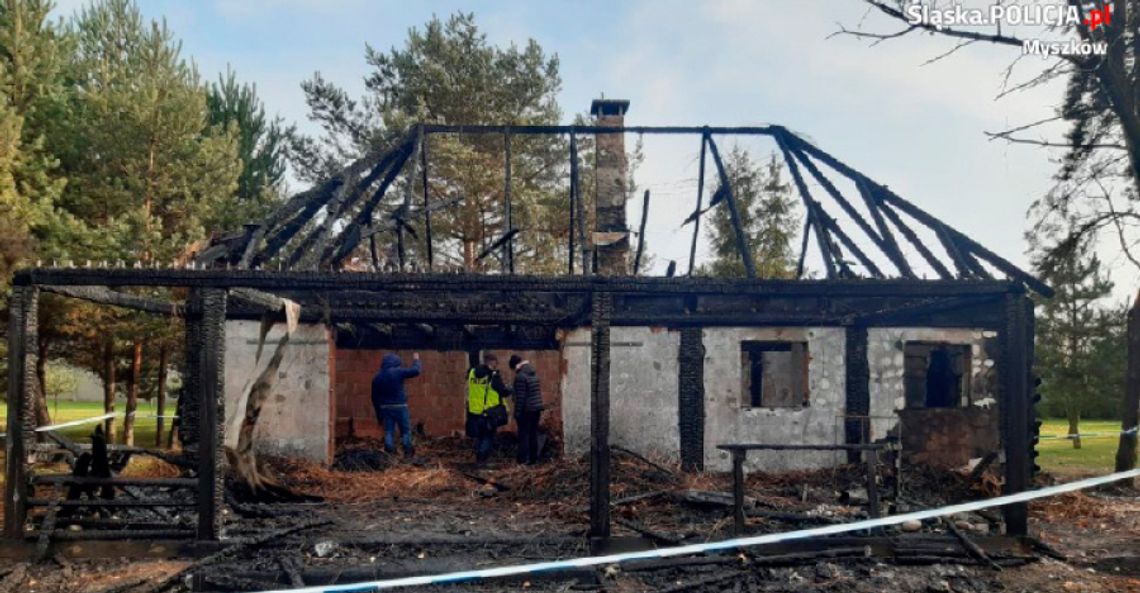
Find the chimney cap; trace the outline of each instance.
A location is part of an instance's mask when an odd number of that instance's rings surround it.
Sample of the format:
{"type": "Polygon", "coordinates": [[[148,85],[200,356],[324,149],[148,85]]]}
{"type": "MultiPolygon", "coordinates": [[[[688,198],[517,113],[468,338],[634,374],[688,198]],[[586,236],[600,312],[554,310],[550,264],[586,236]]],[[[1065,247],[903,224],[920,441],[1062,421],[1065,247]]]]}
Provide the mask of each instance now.
{"type": "Polygon", "coordinates": [[[630,100],[608,99],[594,99],[591,104],[590,113],[596,117],[601,116],[623,116],[628,111],[630,100]]]}

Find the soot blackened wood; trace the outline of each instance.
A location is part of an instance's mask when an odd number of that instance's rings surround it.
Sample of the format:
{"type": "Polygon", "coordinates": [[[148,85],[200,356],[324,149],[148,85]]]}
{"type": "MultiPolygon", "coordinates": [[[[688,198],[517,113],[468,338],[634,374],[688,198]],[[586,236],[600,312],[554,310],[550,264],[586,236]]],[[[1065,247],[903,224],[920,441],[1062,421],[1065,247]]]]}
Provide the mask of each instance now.
{"type": "Polygon", "coordinates": [[[708,136],[707,143],[712,155],[718,174],[721,187],[720,191],[724,192],[726,204],[729,209],[730,217],[736,238],[737,246],[743,262],[748,278],[756,278],[756,273],[751,246],[744,232],[738,206],[732,191],[731,184],[715,142],[708,136]]]}
{"type": "Polygon", "coordinates": [[[197,539],[205,541],[218,540],[220,528],[220,517],[218,513],[224,494],[224,475],[219,471],[223,461],[225,375],[225,327],[227,295],[225,290],[209,289],[203,291],[201,298],[202,308],[201,328],[197,335],[201,350],[198,369],[201,398],[199,404],[199,431],[198,460],[199,464],[198,515],[197,539]]]}
{"type": "Polygon", "coordinates": [[[699,327],[685,327],[680,332],[678,373],[679,401],[678,425],[680,440],[680,453],[683,471],[702,471],[704,467],[704,422],[705,418],[704,397],[704,360],[703,329],[699,327]]]}
{"type": "Polygon", "coordinates": [[[38,386],[35,370],[39,289],[32,286],[13,287],[9,303],[7,419],[4,529],[5,538],[22,539],[27,510],[26,502],[27,498],[27,455],[33,448],[35,423],[34,400],[38,386]]]}
{"type": "Polygon", "coordinates": [[[645,190],[644,194],[640,225],[639,226],[638,245],[631,274],[635,276],[639,274],[641,261],[645,245],[645,236],[650,198],[650,190],[645,190]]]}
{"type": "Polygon", "coordinates": [[[705,185],[705,168],[708,133],[702,133],[701,140],[701,147],[699,161],[697,197],[696,203],[693,236],[690,249],[689,266],[688,275],[692,276],[695,266],[696,248],[699,237],[700,221],[700,214],[702,206],[704,183],[705,185]]]}
{"type": "Polygon", "coordinates": [[[610,534],[610,469],[611,453],[609,445],[610,396],[610,318],[612,307],[611,294],[600,292],[593,295],[591,361],[591,417],[590,484],[591,495],[590,518],[590,535],[594,538],[607,538],[610,534]]]}
{"type": "MultiPolygon", "coordinates": [[[[844,424],[845,442],[849,444],[857,444],[870,442],[869,426],[870,402],[869,386],[870,380],[870,371],[867,353],[868,347],[868,331],[866,326],[857,325],[846,327],[845,369],[846,401],[846,418],[844,424]]],[[[857,463],[859,456],[859,451],[848,451],[848,463],[857,463]]]]}
{"type": "MultiPolygon", "coordinates": [[[[1024,294],[1008,294],[1006,298],[1006,329],[1003,341],[1004,351],[1000,359],[1004,401],[1004,443],[1006,455],[1006,470],[1004,492],[1010,494],[1024,491],[1030,486],[1031,472],[1031,456],[1030,425],[1032,421],[1031,369],[1033,348],[1032,341],[1032,305],[1024,294]]],[[[1028,510],[1025,502],[1003,506],[1007,532],[1012,535],[1028,535],[1028,510]]]]}

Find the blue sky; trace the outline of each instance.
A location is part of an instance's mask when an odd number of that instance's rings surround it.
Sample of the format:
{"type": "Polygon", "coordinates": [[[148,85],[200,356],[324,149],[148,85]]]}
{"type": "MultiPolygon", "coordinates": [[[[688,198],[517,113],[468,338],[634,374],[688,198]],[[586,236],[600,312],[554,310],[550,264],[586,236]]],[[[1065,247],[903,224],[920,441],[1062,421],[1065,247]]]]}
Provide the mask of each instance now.
{"type": "MultiPolygon", "coordinates": [[[[600,95],[632,100],[627,123],[635,125],[681,124],[742,125],[780,122],[1016,263],[1025,265],[1026,208],[1050,187],[1054,156],[1034,148],[989,141],[982,133],[1051,116],[1061,90],[1059,85],[1045,86],[997,100],[1003,71],[1017,50],[977,45],[928,66],[922,63],[951,47],[942,39],[916,35],[873,47],[852,38],[826,38],[842,24],[889,25],[854,0],[747,1],[743,0],[691,1],[404,2],[345,0],[139,0],[146,16],[165,19],[205,77],[214,78],[230,64],[243,80],[255,82],[269,109],[306,128],[306,108],[299,84],[316,71],[356,93],[363,87],[365,42],[382,49],[401,44],[409,28],[456,11],[471,11],[494,44],[523,43],[531,37],[560,58],[563,87],[559,100],[568,117],[600,95]]],[[[645,140],[646,161],[637,174],[638,183],[654,192],[648,245],[662,268],[669,258],[686,262],[690,228],[678,229],[694,198],[698,139],[653,139],[645,140]]],[[[1118,294],[1135,291],[1133,275],[1118,274],[1118,294]]],[[[1018,67],[1026,77],[1047,63],[1033,57],[1018,67]]],[[[83,3],[79,0],[60,0],[59,12],[67,14],[83,3]]],[[[771,144],[743,143],[760,154],[772,149],[771,144]]],[[[640,204],[630,206],[630,219],[636,220],[640,204]]],[[[1122,263],[1106,249],[1108,264],[1122,263]]]]}

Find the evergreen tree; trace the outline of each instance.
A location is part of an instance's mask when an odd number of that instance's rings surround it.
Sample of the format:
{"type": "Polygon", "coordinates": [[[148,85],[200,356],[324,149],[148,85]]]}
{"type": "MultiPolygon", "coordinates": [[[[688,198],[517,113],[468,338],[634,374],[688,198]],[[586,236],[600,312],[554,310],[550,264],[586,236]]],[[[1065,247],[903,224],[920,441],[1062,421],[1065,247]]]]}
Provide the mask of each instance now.
{"type": "Polygon", "coordinates": [[[267,118],[263,104],[254,85],[239,83],[233,70],[228,72],[209,86],[207,98],[210,123],[236,135],[242,167],[235,200],[227,202],[212,222],[212,228],[234,228],[259,217],[281,198],[287,163],[286,157],[287,141],[292,129],[279,117],[272,119],[267,118]]]}
{"type": "Polygon", "coordinates": [[[70,67],[76,83],[68,116],[59,123],[67,133],[55,134],[54,152],[61,157],[69,182],[62,201],[64,207],[93,227],[87,251],[109,258],[168,261],[183,252],[188,244],[205,236],[207,223],[234,196],[241,168],[235,135],[209,125],[206,93],[193,66],[180,56],[180,46],[164,23],[145,22],[136,6],[128,0],[103,0],[84,9],[71,25],[78,45],[70,67]]]}
{"type": "MultiPolygon", "coordinates": [[[[725,167],[740,216],[740,222],[750,246],[758,278],[790,278],[794,276],[796,263],[793,244],[799,223],[796,202],[790,187],[783,179],[783,165],[773,153],[763,167],[754,163],[749,153],[737,145],[725,157],[725,167]]],[[[744,277],[746,273],[740,254],[727,203],[714,206],[707,217],[707,233],[712,245],[714,259],[700,266],[699,274],[720,277],[744,277]]]]}
{"type": "MultiPolygon", "coordinates": [[[[1055,297],[1040,302],[1037,320],[1036,371],[1042,380],[1041,391],[1045,412],[1068,418],[1070,435],[1078,435],[1081,416],[1098,407],[1098,401],[1105,396],[1104,383],[1123,382],[1122,369],[1113,367],[1105,352],[1114,322],[1119,324],[1119,315],[1110,314],[1099,306],[1110,294],[1113,286],[1088,244],[1084,243],[1069,252],[1064,259],[1058,259],[1055,253],[1051,254],[1048,272],[1042,276],[1056,291],[1055,297]]],[[[1073,436],[1073,444],[1076,449],[1081,445],[1079,437],[1073,436]]],[[[1110,397],[1118,394],[1119,385],[1107,393],[1110,397]]]]}
{"type": "MultiPolygon", "coordinates": [[[[390,143],[394,135],[419,122],[453,124],[555,124],[561,115],[555,97],[561,85],[557,57],[548,57],[533,39],[524,47],[495,47],[479,30],[472,14],[456,14],[444,21],[434,17],[423,29],[412,29],[402,47],[383,52],[367,46],[366,60],[372,70],[366,78],[367,96],[358,102],[317,74],[303,86],[310,108],[310,117],[325,130],[319,138],[299,137],[293,142],[294,166],[302,180],[314,181],[325,178],[370,149],[390,143]]],[[[438,137],[429,139],[431,201],[461,204],[433,214],[436,259],[471,270],[485,268],[490,262],[476,262],[476,255],[504,234],[504,138],[498,135],[438,137]]],[[[540,136],[514,136],[512,142],[512,224],[523,231],[516,240],[516,263],[530,272],[563,270],[565,241],[551,241],[551,234],[565,238],[568,197],[565,189],[566,145],[563,139],[540,136]]],[[[398,189],[388,196],[403,195],[398,189]]]]}

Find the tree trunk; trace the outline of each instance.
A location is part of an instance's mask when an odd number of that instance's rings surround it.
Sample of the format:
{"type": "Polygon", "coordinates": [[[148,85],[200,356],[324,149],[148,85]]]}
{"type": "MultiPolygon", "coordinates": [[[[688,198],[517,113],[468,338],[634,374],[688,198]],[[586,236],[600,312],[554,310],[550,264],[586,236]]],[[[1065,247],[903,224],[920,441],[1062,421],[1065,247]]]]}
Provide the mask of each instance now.
{"type": "Polygon", "coordinates": [[[164,345],[159,352],[159,364],[157,372],[157,381],[156,432],[155,447],[162,447],[163,440],[165,407],[166,401],[167,349],[164,345]]]}
{"type": "Polygon", "coordinates": [[[1068,434],[1074,449],[1080,449],[1082,445],[1080,437],[1079,428],[1080,412],[1076,409],[1070,409],[1067,415],[1069,427],[1068,434]]]}
{"type": "Polygon", "coordinates": [[[124,420],[124,444],[130,446],[134,445],[134,431],[135,419],[134,414],[137,409],[139,387],[141,382],[142,358],[143,341],[135,340],[133,347],[133,354],[131,370],[128,381],[126,412],[124,420]]]}
{"type": "Polygon", "coordinates": [[[1122,418],[1122,433],[1120,437],[1115,466],[1116,471],[1127,471],[1135,468],[1137,456],[1137,426],[1140,422],[1140,292],[1138,292],[1137,299],[1127,316],[1127,369],[1122,418]]]}
{"type": "MultiPolygon", "coordinates": [[[[115,359],[114,354],[113,339],[107,339],[104,344],[103,355],[104,412],[107,413],[113,413],[115,409],[116,384],[115,371],[115,359]]],[[[115,436],[115,426],[113,418],[109,418],[105,422],[104,432],[108,442],[114,442],[115,436]]]]}

